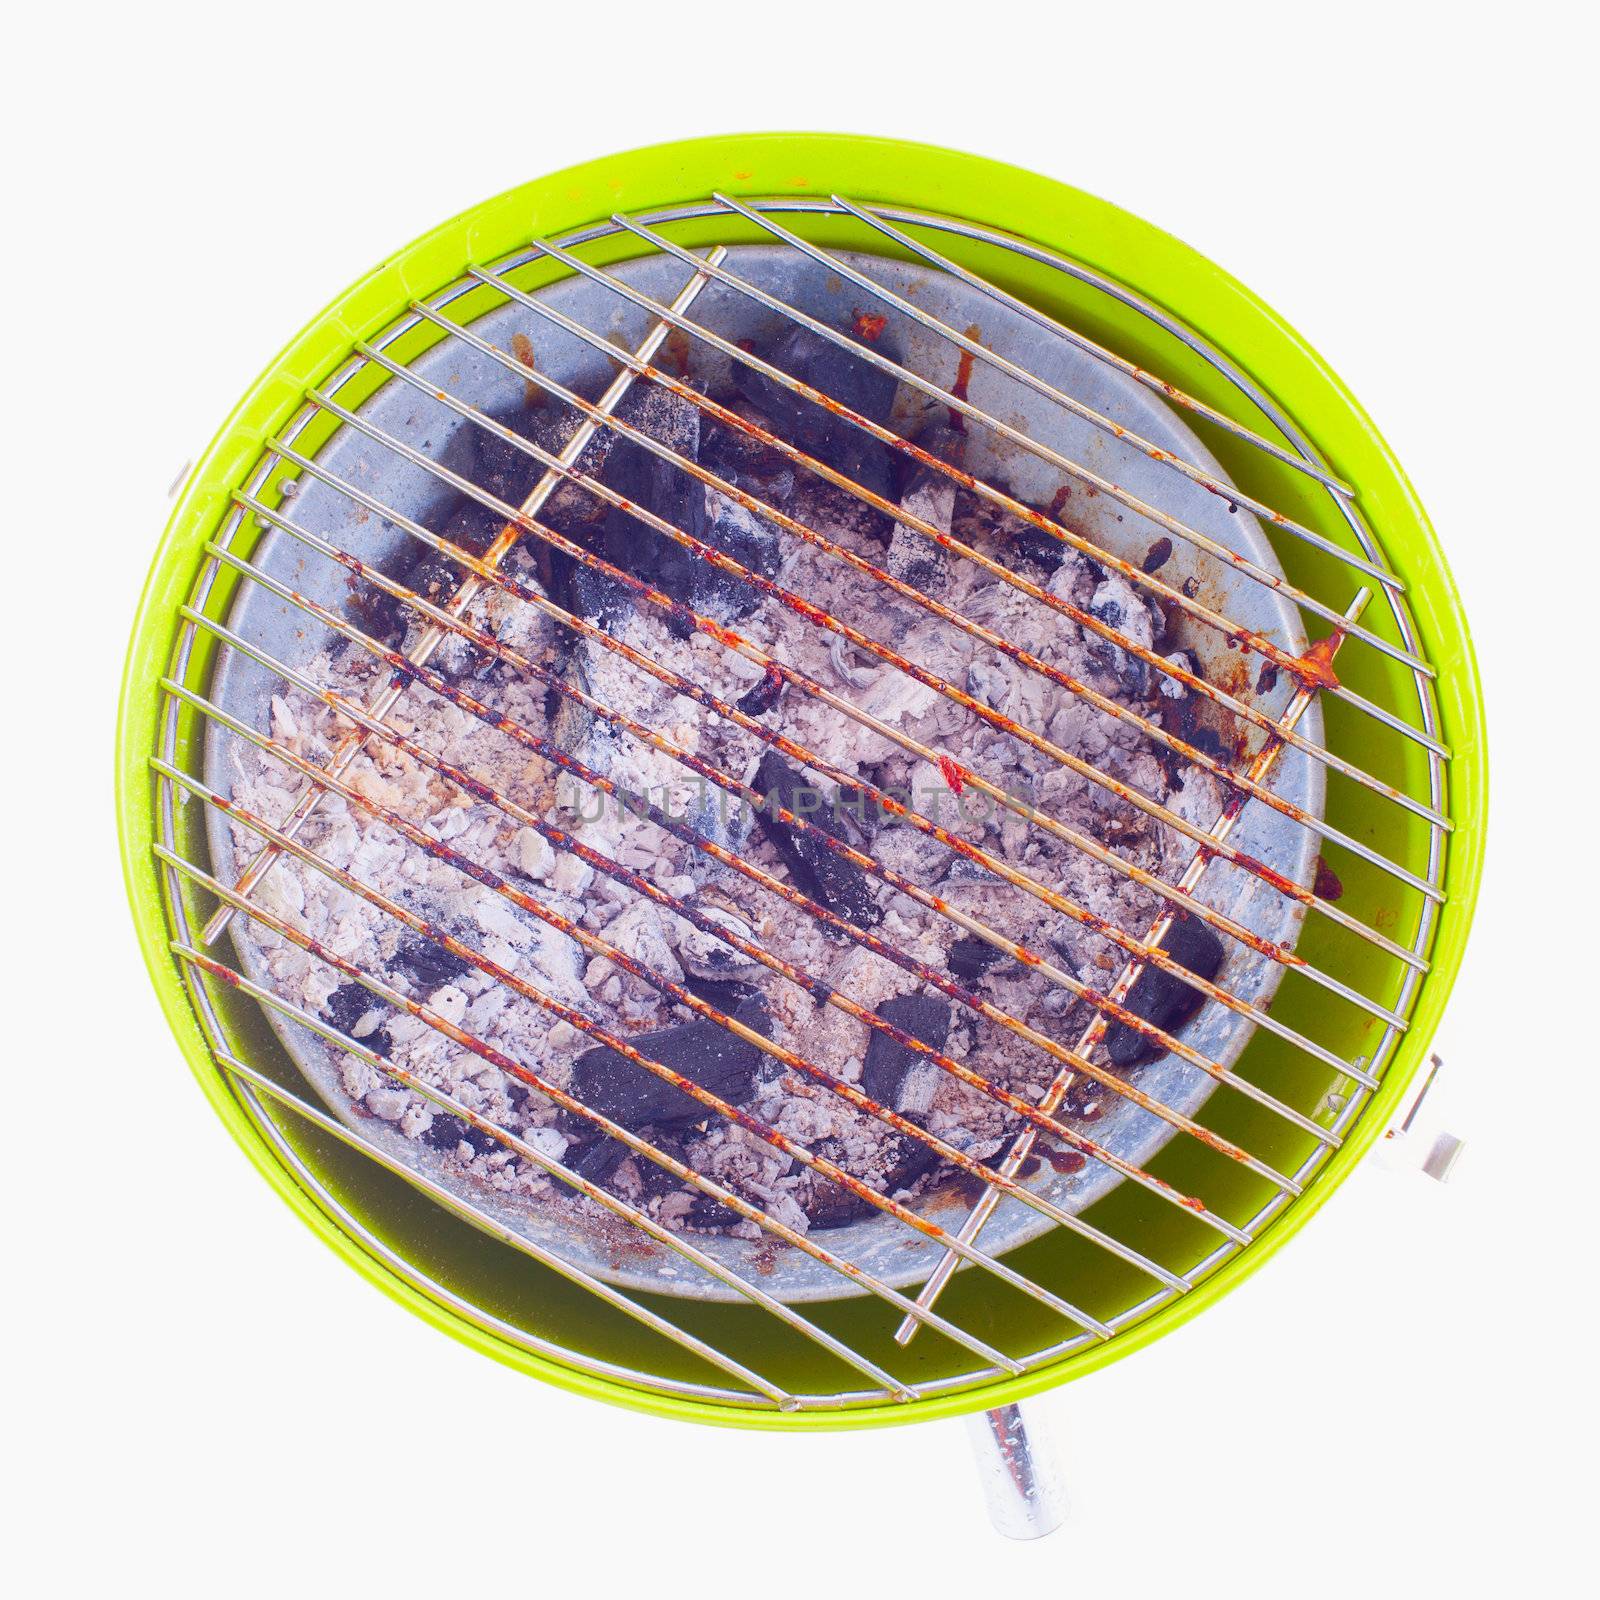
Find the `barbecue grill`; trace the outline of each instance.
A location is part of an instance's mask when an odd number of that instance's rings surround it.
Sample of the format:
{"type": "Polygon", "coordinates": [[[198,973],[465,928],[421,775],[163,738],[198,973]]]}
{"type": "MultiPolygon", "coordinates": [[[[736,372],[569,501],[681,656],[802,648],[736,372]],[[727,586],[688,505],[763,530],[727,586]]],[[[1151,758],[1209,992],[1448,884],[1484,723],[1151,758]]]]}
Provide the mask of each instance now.
{"type": "Polygon", "coordinates": [[[555,175],[478,207],[402,251],[333,304],[273,363],[190,474],[152,570],[133,636],[119,731],[119,821],[139,936],[172,1027],[215,1108],[273,1186],[353,1265],[430,1322],[522,1370],[593,1396],[707,1423],[842,1427],[975,1413],[999,1482],[1025,1499],[1006,1531],[1039,1532],[1049,1513],[1016,1403],[1144,1344],[1218,1296],[1292,1233],[1403,1110],[1459,961],[1479,876],[1484,805],[1481,702],[1465,627],[1441,554],[1399,467],[1350,397],[1293,332],[1224,273],[1143,222],[1052,181],[960,154],[861,138],[765,135],[659,147],[555,175]],[[681,820],[657,819],[752,899],[774,895],[1049,1061],[1048,1088],[1025,1096],[985,1075],[985,1061],[916,1034],[517,800],[395,724],[409,697],[435,696],[603,793],[618,786],[537,725],[502,717],[444,659],[467,648],[768,813],[807,856],[871,880],[1064,991],[1089,1020],[1061,1031],[1013,1015],[970,978],[906,952],[883,928],[681,820]],[[1155,897],[1142,925],[1108,925],[1011,851],[884,794],[871,796],[952,856],[1108,941],[1112,969],[1079,973],[1042,941],[1011,938],[746,772],[728,772],[480,624],[485,596],[526,607],[825,781],[861,782],[805,744],[785,706],[857,722],[941,775],[953,797],[978,794],[1155,897]],[[898,1198],[650,1054],[650,1042],[539,986],[306,842],[309,821],[331,802],[364,809],[419,854],[473,880],[784,1070],[932,1152],[949,1182],[898,1198]],[[1006,1112],[1004,1141],[979,1156],[617,945],[354,784],[351,763],[379,740],[473,802],[643,897],[1006,1112]],[[823,1230],[687,1164],[652,1134],[491,1044],[385,971],[312,936],[270,886],[290,871],[322,874],[375,914],[523,999],[851,1198],[856,1220],[823,1230]],[[1213,815],[1182,816],[873,632],[615,488],[594,452],[622,440],[993,653],[1062,688],[1217,787],[1213,815]],[[555,524],[555,496],[578,491],[826,634],[862,669],[897,674],[1181,837],[1186,864],[1165,877],[1005,788],[740,631],[555,524]],[[655,389],[940,552],[1060,615],[1204,717],[1182,728],[1098,690],[945,601],[906,566],[871,557],[629,419],[655,389]],[[565,1116],[748,1225],[719,1233],[668,1227],[642,1203],[406,1070],[364,1033],[286,995],[262,955],[274,940],[556,1102],[565,1116]],[[629,644],[509,557],[545,550],[749,664],[774,704],[745,710],[629,644]],[[465,1179],[444,1157],[340,1096],[336,1063],[353,1061],[589,1203],[536,1205],[465,1179]],[[1071,550],[1169,618],[1175,638],[1146,644],[1122,611],[1088,610],[949,520],[952,491],[1052,555],[1071,550]],[[880,417],[771,358],[773,336],[794,330],[886,380],[897,409],[880,417]],[[460,471],[460,443],[485,433],[527,459],[535,487],[506,500],[460,471]],[[291,689],[341,716],[341,739],[310,756],[283,738],[273,698],[291,689]],[[285,762],[298,786],[271,815],[233,792],[240,749],[285,762]],[[569,414],[577,430],[556,446],[508,427],[497,399],[509,386],[569,414]],[[378,689],[362,701],[320,682],[314,662],[331,640],[376,664],[378,689]],[[497,531],[476,551],[428,526],[440,490],[467,497],[497,531]],[[736,368],[817,425],[809,434],[729,403],[736,368]],[[403,641],[381,637],[359,597],[379,594],[412,621],[403,641]],[[1173,939],[1196,924],[1216,938],[1218,963],[1204,974],[1173,939]],[[431,593],[407,580],[407,562],[431,551],[453,576],[431,593]],[[1145,999],[1160,980],[1189,1002],[1168,1026],[1145,999]],[[962,436],[959,458],[931,447],[930,415],[962,436]],[[1101,1089],[1093,1122],[1075,1115],[1074,1084],[1101,1089]],[[1117,1066],[1117,1029],[1145,1059],[1117,1066]]]}

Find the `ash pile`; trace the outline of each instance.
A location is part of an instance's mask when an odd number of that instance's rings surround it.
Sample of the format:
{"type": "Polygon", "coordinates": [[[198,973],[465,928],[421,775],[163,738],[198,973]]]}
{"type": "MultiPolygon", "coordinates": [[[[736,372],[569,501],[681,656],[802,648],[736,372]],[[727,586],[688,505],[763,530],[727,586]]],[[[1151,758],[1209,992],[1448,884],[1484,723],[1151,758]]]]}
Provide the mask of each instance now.
{"type": "MultiPolygon", "coordinates": [[[[755,503],[716,490],[645,444],[602,427],[577,459],[615,498],[563,481],[537,516],[590,561],[523,531],[500,570],[589,626],[578,630],[493,585],[470,602],[464,620],[518,659],[449,636],[431,664],[489,716],[412,682],[389,722],[549,828],[532,827],[389,743],[371,738],[347,775],[355,790],[618,953],[600,956],[455,864],[418,848],[361,806],[328,795],[301,836],[310,847],[492,962],[883,1193],[908,1200],[965,1177],[925,1146],[681,1002],[688,993],[981,1161],[1002,1152],[1022,1124],[912,1047],[829,1002],[837,994],[1009,1090],[1033,1099],[1057,1070],[1050,1057],[925,979],[928,969],[1069,1047],[1092,1013],[1073,993],[886,881],[897,877],[1102,990],[1126,959],[1115,946],[896,813],[898,803],[1136,935],[1160,910],[1158,898],[1028,818],[1050,816],[1152,873],[1175,879],[1193,847],[1109,790],[818,620],[825,613],[1018,726],[1205,826],[1221,806],[1215,783],[1117,720],[894,591],[882,571],[1112,699],[1187,736],[1193,709],[1143,662],[745,430],[767,430],[923,524],[951,533],[1039,587],[1156,652],[1167,650],[1169,619],[1126,580],[755,370],[729,362],[684,372],[730,421],[653,382],[635,382],[617,417],[755,503]],[[872,573],[798,535],[785,517],[860,558],[872,573]],[[1018,804],[1010,809],[961,780],[975,773],[1018,804]],[[534,732],[541,748],[508,737],[495,718],[534,732]],[[599,869],[560,842],[570,837],[612,866],[599,869]]],[[[798,1230],[828,1230],[872,1213],[866,1202],[319,874],[285,859],[259,892],[267,908],[459,1027],[798,1230]]],[[[243,918],[280,991],[508,1131],[675,1228],[758,1237],[757,1228],[526,1084],[243,918]]],[[[434,1108],[353,1055],[338,1055],[338,1079],[352,1108],[436,1149],[476,1182],[544,1204],[599,1209],[477,1129],[434,1108]]],[[[763,359],[957,466],[968,443],[958,424],[857,355],[794,326],[755,347],[763,359]]],[[[501,502],[519,507],[545,469],[510,439],[468,423],[451,437],[447,464],[501,502]]],[[[348,726],[321,702],[286,686],[273,703],[272,736],[311,761],[324,760],[348,726]]],[[[491,413],[508,432],[557,453],[583,418],[532,383],[491,413]]],[[[286,812],[304,780],[286,764],[238,747],[234,797],[271,819],[286,812]]],[[[309,669],[316,681],[367,704],[390,672],[368,652],[336,638],[309,669]]],[[[349,617],[383,646],[410,648],[427,621],[370,584],[351,594],[349,617]]],[[[474,556],[491,549],[506,519],[468,496],[450,496],[426,520],[432,531],[474,556]]],[[[446,606],[468,571],[427,549],[392,576],[446,606]]],[[[1134,1008],[1171,1029],[1192,1015],[1199,997],[1180,983],[1141,981],[1134,1008]]],[[[1113,1027],[1102,1059],[1131,1072],[1153,1052],[1137,1032],[1113,1027]]],[[[1102,1115],[1105,1089],[1080,1079],[1065,1113],[1087,1127],[1102,1115]]],[[[1178,959],[1213,972],[1222,952],[1196,923],[1178,959]]],[[[857,318],[851,337],[897,354],[879,319],[857,318]]],[[[1035,1161],[1082,1162],[1042,1140],[1035,1161]]],[[[259,841],[236,829],[241,867],[259,841]]]]}

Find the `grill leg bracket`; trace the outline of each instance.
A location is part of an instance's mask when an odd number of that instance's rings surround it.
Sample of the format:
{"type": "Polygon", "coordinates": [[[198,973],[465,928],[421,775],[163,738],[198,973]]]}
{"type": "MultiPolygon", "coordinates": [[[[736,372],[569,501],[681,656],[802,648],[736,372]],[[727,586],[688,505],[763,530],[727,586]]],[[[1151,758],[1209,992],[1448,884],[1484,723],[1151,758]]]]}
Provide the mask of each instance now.
{"type": "Polygon", "coordinates": [[[1066,1518],[1067,1497],[1048,1435],[1036,1410],[1012,1404],[982,1413],[974,1413],[965,1419],[991,1521],[999,1534],[1018,1541],[1039,1538],[1054,1532],[1066,1518]]]}

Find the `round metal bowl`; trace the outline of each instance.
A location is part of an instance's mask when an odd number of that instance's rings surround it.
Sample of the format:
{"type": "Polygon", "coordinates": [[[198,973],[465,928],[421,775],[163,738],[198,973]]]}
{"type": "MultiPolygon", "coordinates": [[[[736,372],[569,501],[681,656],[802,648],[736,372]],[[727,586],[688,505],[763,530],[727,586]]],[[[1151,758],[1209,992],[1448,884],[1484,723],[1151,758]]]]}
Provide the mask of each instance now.
{"type": "MultiPolygon", "coordinates": [[[[353,1110],[338,1084],[337,1054],[319,1037],[274,1011],[268,1015],[290,1053],[336,1114],[373,1141],[512,1229],[620,1286],[680,1296],[736,1301],[735,1292],[614,1218],[585,1214],[563,1199],[535,1202],[506,1196],[462,1173],[439,1152],[353,1110]]],[[[1226,479],[1221,467],[1170,407],[1132,379],[946,273],[917,264],[855,254],[848,260],[932,314],[1160,447],[1226,479]]],[[[981,361],[970,373],[969,401],[1279,576],[1278,560],[1255,518],[981,361]]],[[[1296,610],[1274,592],[1180,540],[1162,571],[1169,583],[1192,581],[1206,604],[1298,655],[1308,644],[1296,610]]],[[[727,268],[831,326],[846,326],[864,291],[821,264],[785,246],[744,245],[730,251],[727,268]]],[[[763,1238],[697,1237],[708,1253],[786,1302],[826,1300],[867,1292],[812,1257],[763,1238]]],[[[351,427],[341,426],[318,452],[319,464],[419,521],[440,496],[439,481],[351,427]]],[[[473,331],[504,350],[516,334],[531,340],[539,369],[581,392],[597,392],[613,369],[594,348],[511,303],[481,316],[473,331]]],[[[294,499],[296,520],[374,566],[416,554],[415,542],[314,479],[304,478],[294,499]]],[[[825,1234],[828,1246],[895,1288],[924,1279],[942,1252],[941,1245],[882,1213],[825,1234]]],[[[299,610],[257,585],[244,585],[228,622],[233,631],[294,667],[305,667],[327,639],[299,610]]],[[[445,341],[412,363],[425,381],[494,414],[514,401],[520,382],[501,365],[458,341],[445,341]]],[[[1228,870],[1210,873],[1201,897],[1266,940],[1292,947],[1304,909],[1252,874],[1228,870]]],[[[363,417],[438,461],[452,459],[451,436],[468,422],[392,380],[362,406],[363,417]]],[[[1065,475],[1039,456],[974,425],[964,466],[1033,504],[1048,504],[1065,475]]],[[[567,277],[543,289],[541,298],[576,321],[630,348],[649,330],[650,314],[586,277],[567,277]]],[[[1280,813],[1257,804],[1242,816],[1233,841],[1281,876],[1309,885],[1317,853],[1314,835],[1280,813]]],[[[1169,642],[1193,651],[1206,678],[1276,716],[1295,688],[1287,675],[1261,696],[1243,658],[1217,631],[1191,625],[1169,642]]],[[[275,530],[256,549],[256,565],[333,610],[350,598],[346,572],[275,530]]],[[[1112,553],[1138,563],[1164,530],[1108,498],[1080,495],[1072,503],[1075,528],[1112,553]]],[[[1109,1094],[1092,1136],[1118,1157],[1145,1167],[1176,1130],[1132,1102],[1109,1094]]],[[[211,696],[239,720],[264,729],[278,680],[242,652],[221,651],[211,696]]],[[[1137,1070],[1138,1086],[1182,1115],[1194,1115],[1218,1085],[1213,1078],[1170,1052],[1137,1070]]],[[[696,319],[734,341],[770,336],[778,317],[746,297],[714,284],[696,306],[696,319]]],[[[1233,1066],[1255,1026],[1250,1019],[1213,1002],[1204,1006],[1179,1037],[1222,1067],[1233,1066]]],[[[1060,1207],[1079,1213],[1124,1180],[1094,1160],[1070,1174],[1043,1164],[1027,1185],[1060,1207]]],[[[1216,980],[1244,1000],[1267,1005],[1285,969],[1226,938],[1227,960],[1216,980]]],[[[956,379],[957,349],[941,336],[903,318],[904,364],[948,388],[956,379]]],[[[1008,1197],[983,1232],[984,1248],[1001,1256],[1053,1226],[1048,1216],[1008,1197]]],[[[1306,812],[1321,812],[1324,768],[1290,749],[1275,769],[1274,789],[1306,812]]],[[[660,254],[623,263],[616,274],[663,305],[689,276],[681,261],[660,254]]],[[[971,1202],[966,1185],[945,1185],[918,1201],[920,1212],[954,1228],[971,1202]]],[[[214,724],[207,747],[206,782],[221,793],[231,790],[230,735],[214,724]]],[[[247,975],[269,989],[272,977],[242,918],[234,921],[238,957],[247,975]]],[[[228,878],[233,859],[226,817],[209,812],[213,858],[228,878]]],[[[691,376],[702,376],[717,353],[691,341],[686,350],[691,376]]],[[[1300,729],[1320,743],[1321,713],[1313,703],[1300,729]]]]}

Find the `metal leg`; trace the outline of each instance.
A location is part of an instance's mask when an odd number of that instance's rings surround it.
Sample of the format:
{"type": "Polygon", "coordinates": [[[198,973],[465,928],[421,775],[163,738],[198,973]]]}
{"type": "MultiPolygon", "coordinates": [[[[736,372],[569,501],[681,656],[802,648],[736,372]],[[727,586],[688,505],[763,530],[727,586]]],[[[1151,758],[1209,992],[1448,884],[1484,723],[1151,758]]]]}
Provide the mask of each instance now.
{"type": "Polygon", "coordinates": [[[1014,1404],[983,1413],[972,1414],[965,1418],[992,1522],[1000,1535],[1021,1541],[1045,1536],[1060,1526],[1066,1515],[1066,1496],[1053,1453],[1036,1414],[1030,1431],[1021,1406],[1014,1404]]]}

